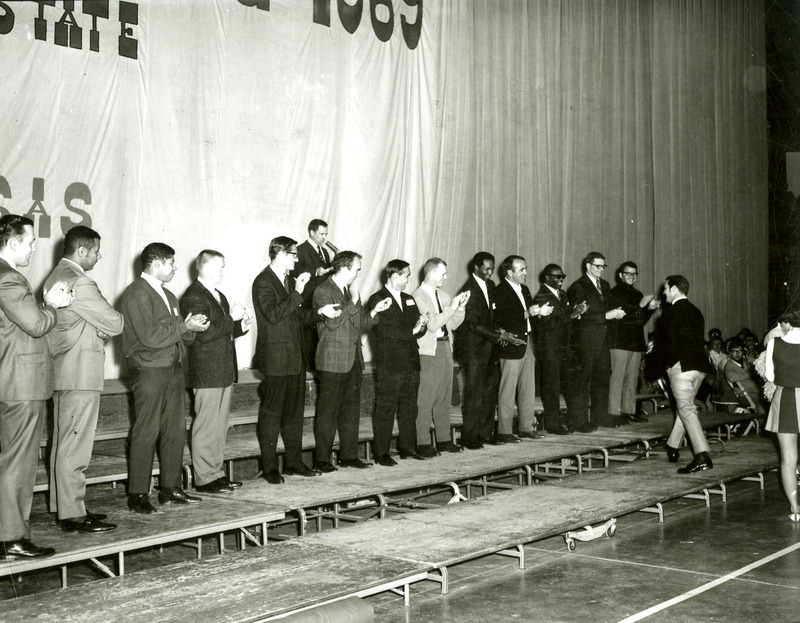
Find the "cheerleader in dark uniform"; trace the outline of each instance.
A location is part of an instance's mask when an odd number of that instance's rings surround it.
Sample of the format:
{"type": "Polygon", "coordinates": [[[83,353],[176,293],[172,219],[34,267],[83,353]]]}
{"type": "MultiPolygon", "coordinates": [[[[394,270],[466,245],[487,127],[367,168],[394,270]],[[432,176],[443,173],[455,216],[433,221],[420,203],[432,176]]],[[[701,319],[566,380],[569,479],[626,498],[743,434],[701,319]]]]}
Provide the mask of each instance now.
{"type": "Polygon", "coordinates": [[[800,433],[800,310],[782,314],[779,323],[784,333],[783,337],[776,337],[767,343],[765,378],[776,385],[765,429],[777,433],[781,456],[781,478],[784,490],[791,507],[790,521],[800,522],[800,507],[798,503],[798,486],[796,472],[798,457],[798,433],[800,433]]]}

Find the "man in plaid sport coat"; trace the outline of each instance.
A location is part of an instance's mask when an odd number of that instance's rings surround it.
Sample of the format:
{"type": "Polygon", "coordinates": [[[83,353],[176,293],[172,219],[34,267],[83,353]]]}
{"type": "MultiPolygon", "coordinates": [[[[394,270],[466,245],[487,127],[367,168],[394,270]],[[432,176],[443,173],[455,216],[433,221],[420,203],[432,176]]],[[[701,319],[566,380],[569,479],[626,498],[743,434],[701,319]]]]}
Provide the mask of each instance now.
{"type": "Polygon", "coordinates": [[[339,432],[339,466],[363,468],[372,466],[357,457],[360,408],[360,391],[363,363],[360,339],[362,334],[377,323],[376,315],[387,309],[392,302],[388,298],[381,301],[369,312],[362,305],[356,281],[361,269],[361,255],[351,251],[342,251],[332,259],[333,275],[314,290],[312,307],[319,309],[327,305],[339,305],[340,315],[335,318],[323,318],[318,324],[319,342],[316,353],[316,368],[319,376],[320,388],[314,427],[316,450],[315,468],[323,472],[336,471],[330,460],[335,433],[339,432]]]}

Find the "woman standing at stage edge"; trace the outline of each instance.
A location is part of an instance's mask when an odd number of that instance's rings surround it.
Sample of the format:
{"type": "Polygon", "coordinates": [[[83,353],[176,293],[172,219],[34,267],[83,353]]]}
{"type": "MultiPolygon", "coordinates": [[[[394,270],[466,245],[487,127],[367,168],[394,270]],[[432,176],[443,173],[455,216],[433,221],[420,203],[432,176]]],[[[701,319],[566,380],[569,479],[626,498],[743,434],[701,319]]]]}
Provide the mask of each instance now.
{"type": "Polygon", "coordinates": [[[784,490],[791,508],[790,521],[800,522],[800,506],[798,506],[798,487],[796,475],[798,456],[798,434],[800,430],[800,311],[792,311],[782,315],[779,322],[784,333],[782,337],[776,337],[768,342],[766,354],[766,379],[776,385],[765,429],[777,433],[781,457],[781,478],[784,490]]]}

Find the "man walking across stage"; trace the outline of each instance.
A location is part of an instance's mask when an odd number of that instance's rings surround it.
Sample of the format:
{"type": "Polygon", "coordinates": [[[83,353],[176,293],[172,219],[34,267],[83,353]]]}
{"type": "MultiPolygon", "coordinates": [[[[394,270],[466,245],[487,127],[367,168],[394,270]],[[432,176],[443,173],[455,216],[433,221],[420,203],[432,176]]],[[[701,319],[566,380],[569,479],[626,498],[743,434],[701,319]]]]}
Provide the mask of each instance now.
{"type": "Polygon", "coordinates": [[[225,295],[216,288],[222,282],[225,257],[216,250],[203,250],[196,259],[195,264],[198,275],[182,296],[180,303],[181,316],[200,314],[208,319],[207,330],[197,333],[195,339],[188,347],[186,383],[193,391],[195,417],[191,432],[191,450],[195,490],[204,493],[225,493],[241,486],[241,482],[228,480],[223,470],[224,454],[233,384],[238,381],[238,368],[234,340],[249,331],[250,318],[245,307],[241,302],[231,307],[225,295]]]}
{"type": "Polygon", "coordinates": [[[72,296],[65,283],[57,283],[44,293],[45,307],[40,306],[35,299],[28,281],[17,269],[29,265],[36,240],[31,219],[9,213],[0,218],[0,337],[0,560],[26,559],[50,556],[56,552],[53,548],[38,546],[31,542],[28,522],[31,508],[41,434],[46,411],[46,401],[52,395],[52,372],[49,349],[45,335],[56,325],[57,309],[71,304],[72,296]]]}
{"type": "Polygon", "coordinates": [[[463,372],[464,390],[462,404],[463,426],[461,438],[461,446],[468,449],[479,449],[492,437],[494,430],[494,421],[500,372],[495,345],[505,345],[509,338],[504,330],[495,330],[495,285],[491,278],[495,268],[495,258],[491,253],[481,251],[475,254],[470,263],[470,275],[461,291],[470,293],[465,308],[465,320],[455,331],[454,357],[459,363],[463,372]]]}
{"type": "Polygon", "coordinates": [[[517,255],[511,255],[501,262],[499,271],[502,281],[496,290],[497,312],[497,323],[512,335],[506,346],[499,348],[501,374],[498,403],[498,428],[495,442],[499,444],[520,442],[520,437],[539,439],[546,436],[536,430],[535,403],[535,360],[533,350],[533,317],[550,315],[554,308],[548,303],[535,305],[526,284],[527,266],[525,259],[517,255]],[[518,422],[519,436],[513,435],[513,413],[515,402],[518,406],[518,422]]]}
{"type": "Polygon", "coordinates": [[[688,300],[689,281],[681,275],[671,275],[665,279],[664,294],[668,305],[663,312],[656,341],[658,351],[656,355],[661,363],[666,366],[677,413],[674,425],[666,444],[669,461],[675,463],[679,458],[679,449],[685,434],[688,434],[694,456],[692,461],[684,467],[678,469],[678,473],[692,473],[713,468],[709,453],[709,446],[698,417],[694,399],[706,374],[712,373],[713,369],[704,350],[704,319],[701,311],[688,300]]]}
{"type": "Polygon", "coordinates": [[[586,310],[573,323],[573,346],[580,372],[574,382],[574,394],[568,409],[569,429],[581,432],[590,432],[597,429],[598,425],[612,427],[620,426],[620,417],[608,415],[608,398],[610,374],[610,348],[608,332],[608,321],[624,317],[624,311],[619,307],[613,308],[614,302],[609,283],[601,278],[607,265],[604,256],[597,252],[590,252],[584,260],[583,265],[585,273],[570,286],[567,292],[570,305],[573,309],[582,303],[586,303],[586,310]]]}
{"type": "Polygon", "coordinates": [[[418,400],[418,412],[416,424],[417,453],[424,458],[432,458],[442,451],[459,452],[463,449],[451,441],[449,411],[452,399],[453,371],[453,357],[451,343],[452,333],[464,322],[465,308],[470,297],[469,292],[462,292],[451,299],[441,288],[447,277],[447,265],[442,259],[435,257],[426,261],[423,267],[423,282],[413,294],[420,313],[428,318],[427,331],[418,341],[421,367],[418,400]],[[435,429],[436,448],[431,443],[431,424],[435,429]]]}
{"type": "Polygon", "coordinates": [[[391,297],[379,301],[369,312],[363,307],[357,284],[362,256],[352,251],[342,251],[332,258],[333,275],[316,289],[313,296],[313,308],[319,310],[330,305],[337,306],[341,313],[338,317],[322,319],[318,324],[319,342],[316,353],[316,364],[320,382],[320,388],[314,426],[316,449],[316,468],[323,472],[337,471],[331,461],[332,447],[337,429],[339,436],[339,466],[363,469],[372,466],[357,457],[360,410],[360,392],[363,363],[360,336],[377,323],[377,314],[386,310],[391,305],[391,297]]]}
{"type": "Polygon", "coordinates": [[[123,346],[129,368],[134,400],[134,420],[130,435],[128,506],[135,513],[152,514],[157,512],[148,499],[155,448],[159,443],[160,478],[159,503],[187,504],[200,502],[202,498],[186,493],[181,486],[181,470],[186,432],[184,409],[185,380],[183,370],[187,360],[186,345],[194,340],[195,334],[208,329],[208,319],[202,314],[190,314],[181,319],[176,296],[162,285],[173,278],[176,271],[174,249],[164,243],[154,242],[144,248],[141,255],[142,273],[123,293],[120,306],[125,322],[123,333],[123,346]]]}
{"type": "Polygon", "coordinates": [[[424,334],[427,318],[421,315],[412,296],[405,292],[411,276],[410,265],[403,260],[395,259],[388,263],[385,270],[386,284],[368,299],[367,309],[371,310],[387,298],[391,301],[389,308],[378,316],[378,322],[372,331],[376,348],[375,405],[372,418],[374,439],[373,443],[374,455],[378,464],[389,467],[398,464],[389,454],[389,450],[394,419],[397,414],[399,433],[397,447],[400,458],[423,458],[416,454],[416,423],[420,365],[417,338],[424,334]]]}
{"type": "Polygon", "coordinates": [[[70,306],[58,310],[56,327],[47,335],[54,364],[54,426],[50,465],[50,510],[56,512],[62,530],[69,532],[102,532],[112,530],[117,526],[102,521],[103,516],[90,513],[84,503],[86,483],[84,473],[90,462],[99,410],[100,397],[104,384],[104,341],[123,332],[123,316],[106,301],[95,282],[85,274],[94,268],[100,257],[100,234],[86,226],[75,226],[67,232],[64,242],[64,256],[45,282],[44,289],[49,290],[55,283],[64,282],[73,291],[74,301],[70,306]]]}
{"type": "Polygon", "coordinates": [[[566,419],[560,412],[560,395],[564,395],[567,401],[573,399],[568,388],[566,366],[569,356],[571,323],[586,310],[587,305],[585,301],[570,309],[566,293],[561,287],[566,275],[558,264],[548,264],[543,271],[543,284],[533,299],[534,304],[539,306],[550,305],[553,310],[551,314],[538,317],[534,328],[535,356],[541,367],[541,396],[544,413],[544,422],[546,430],[551,434],[565,435],[570,433],[566,419]]]}
{"type": "Polygon", "coordinates": [[[327,305],[316,312],[303,304],[303,294],[311,275],[304,271],[296,279],[289,275],[297,261],[297,241],[285,236],[278,236],[271,241],[269,247],[270,264],[255,278],[252,288],[252,295],[257,324],[257,336],[255,360],[264,378],[259,388],[261,400],[257,428],[263,474],[269,484],[280,484],[285,482],[278,469],[277,440],[282,437],[286,453],[285,474],[309,477],[320,475],[320,471],[311,469],[302,462],[302,440],[305,392],[306,364],[302,349],[302,331],[310,323],[315,323],[323,317],[336,318],[340,313],[336,305],[327,305]]]}

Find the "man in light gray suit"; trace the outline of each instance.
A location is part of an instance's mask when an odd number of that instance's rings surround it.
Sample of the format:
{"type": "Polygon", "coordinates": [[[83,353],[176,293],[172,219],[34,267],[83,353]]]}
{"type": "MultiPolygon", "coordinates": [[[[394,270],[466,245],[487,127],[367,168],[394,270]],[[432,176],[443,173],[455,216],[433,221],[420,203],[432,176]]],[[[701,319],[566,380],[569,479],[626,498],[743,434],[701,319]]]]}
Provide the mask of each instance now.
{"type": "Polygon", "coordinates": [[[45,334],[56,324],[56,308],[70,305],[72,297],[65,283],[54,284],[43,296],[46,304],[43,308],[35,299],[27,280],[16,268],[28,266],[35,244],[33,222],[26,217],[10,214],[0,218],[0,560],[37,558],[53,555],[54,548],[36,546],[30,540],[29,519],[46,401],[52,395],[52,364],[45,334]]]}
{"type": "Polygon", "coordinates": [[[56,326],[47,336],[54,364],[54,429],[50,463],[50,511],[55,513],[64,532],[102,532],[112,530],[117,526],[101,521],[105,516],[89,513],[85,506],[85,471],[90,461],[104,380],[104,341],[123,331],[123,317],[105,299],[94,280],[86,275],[100,259],[100,234],[86,226],[76,226],[67,232],[64,242],[64,256],[45,282],[45,290],[58,282],[65,282],[75,296],[71,306],[58,311],[56,326]]]}

